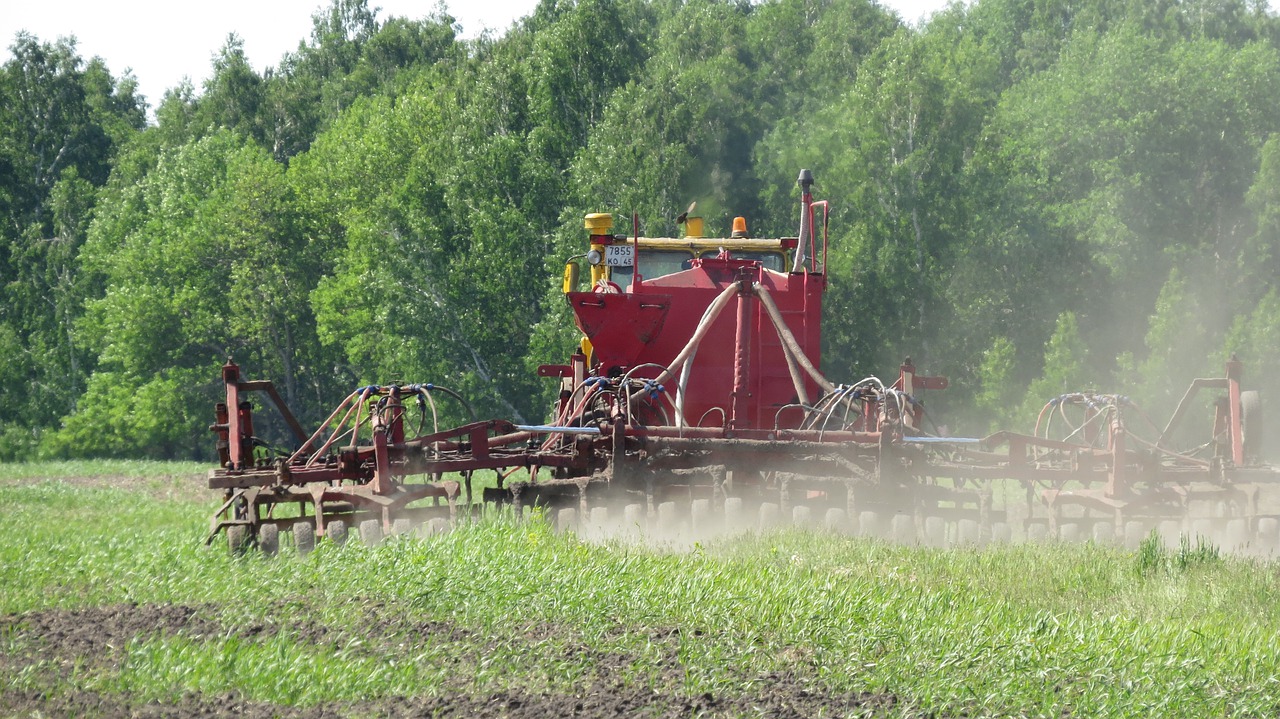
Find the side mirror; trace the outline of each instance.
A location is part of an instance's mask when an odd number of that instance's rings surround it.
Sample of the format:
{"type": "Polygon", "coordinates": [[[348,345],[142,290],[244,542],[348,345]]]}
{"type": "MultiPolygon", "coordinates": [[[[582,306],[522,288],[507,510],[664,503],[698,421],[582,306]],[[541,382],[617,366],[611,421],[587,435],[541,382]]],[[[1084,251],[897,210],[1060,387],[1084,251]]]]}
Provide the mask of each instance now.
{"type": "Polygon", "coordinates": [[[562,289],[565,294],[578,291],[580,269],[576,262],[571,261],[565,264],[563,278],[562,289]]]}

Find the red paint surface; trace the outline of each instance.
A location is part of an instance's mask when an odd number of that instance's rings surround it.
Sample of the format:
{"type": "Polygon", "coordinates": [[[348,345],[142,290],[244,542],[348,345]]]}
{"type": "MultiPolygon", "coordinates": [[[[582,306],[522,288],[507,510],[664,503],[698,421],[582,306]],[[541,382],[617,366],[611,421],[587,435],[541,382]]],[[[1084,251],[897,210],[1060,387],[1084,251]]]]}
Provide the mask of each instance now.
{"type": "MultiPolygon", "coordinates": [[[[821,303],[827,277],[819,274],[773,272],[762,268],[758,262],[728,259],[697,259],[691,269],[640,283],[623,294],[568,293],[577,324],[594,346],[597,373],[606,375],[623,372],[647,362],[667,366],[687,344],[708,306],[732,283],[744,279],[767,287],[794,336],[814,365],[818,367],[821,330],[821,303]]],[[[684,413],[689,425],[703,424],[720,426],[731,413],[739,297],[733,299],[717,317],[695,356],[687,387],[684,413]]],[[[772,429],[779,407],[795,402],[795,392],[778,334],[758,299],[748,296],[749,354],[741,427],[772,429]]],[[[801,414],[793,410],[782,414],[780,427],[792,426],[801,414]]],[[[667,393],[674,402],[678,377],[666,383],[667,393]]],[[[656,368],[638,371],[634,376],[653,378],[661,371],[656,368]]],[[[806,377],[806,387],[811,397],[819,395],[817,385],[806,377]]]]}

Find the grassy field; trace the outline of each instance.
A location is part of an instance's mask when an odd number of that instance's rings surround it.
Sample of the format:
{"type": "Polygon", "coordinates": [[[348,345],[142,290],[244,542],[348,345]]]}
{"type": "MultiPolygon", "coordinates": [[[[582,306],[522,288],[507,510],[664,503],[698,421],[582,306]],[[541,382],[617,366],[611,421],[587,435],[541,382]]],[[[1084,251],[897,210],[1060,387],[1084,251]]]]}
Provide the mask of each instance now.
{"type": "Polygon", "coordinates": [[[435,538],[393,539],[376,548],[322,545],[308,557],[228,557],[224,545],[203,546],[207,515],[217,503],[201,494],[196,465],[0,466],[0,626],[1,716],[74,714],[128,715],[143,707],[232,707],[261,716],[409,715],[898,716],[1275,716],[1280,710],[1280,577],[1275,563],[1221,557],[1207,550],[1162,551],[1153,542],[1137,553],[1089,545],[1025,545],[982,550],[931,550],[798,531],[741,537],[683,551],[583,542],[539,524],[493,517],[435,538]]]}

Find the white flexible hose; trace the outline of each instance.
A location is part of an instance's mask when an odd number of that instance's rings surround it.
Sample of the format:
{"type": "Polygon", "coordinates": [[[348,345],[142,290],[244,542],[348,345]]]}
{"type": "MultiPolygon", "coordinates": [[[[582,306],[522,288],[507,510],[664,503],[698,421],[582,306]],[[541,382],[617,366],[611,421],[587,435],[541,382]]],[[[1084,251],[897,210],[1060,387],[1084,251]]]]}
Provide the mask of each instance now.
{"type": "Polygon", "coordinates": [[[654,381],[660,385],[668,382],[696,349],[709,330],[712,323],[731,299],[739,293],[739,284],[735,282],[727,286],[723,292],[713,302],[709,307],[690,340],[672,362],[654,381]]]}

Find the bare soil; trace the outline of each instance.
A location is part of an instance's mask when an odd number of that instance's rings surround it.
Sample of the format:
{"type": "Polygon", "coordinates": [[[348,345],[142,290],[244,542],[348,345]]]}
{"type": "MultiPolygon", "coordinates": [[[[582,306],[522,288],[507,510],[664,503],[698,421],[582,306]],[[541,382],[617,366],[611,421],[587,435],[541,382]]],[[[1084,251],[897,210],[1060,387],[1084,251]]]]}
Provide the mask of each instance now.
{"type": "MultiPolygon", "coordinates": [[[[478,694],[463,678],[435,696],[395,696],[319,706],[297,707],[253,701],[237,694],[210,695],[187,693],[164,702],[139,700],[129,696],[70,689],[62,681],[74,667],[108,675],[121,665],[129,641],[156,636],[184,636],[195,640],[230,635],[256,642],[283,630],[267,621],[228,626],[219,621],[214,606],[148,605],[119,605],[110,607],[70,610],[57,609],[0,617],[0,646],[8,647],[0,656],[0,671],[6,677],[35,676],[38,688],[16,689],[7,683],[0,690],[0,717],[206,717],[219,716],[312,718],[333,717],[652,717],[656,718],[742,716],[787,718],[884,716],[899,707],[897,697],[881,694],[825,692],[795,673],[756,676],[751,692],[733,696],[691,695],[685,691],[685,671],[678,656],[679,631],[675,628],[650,630],[650,640],[663,648],[657,660],[594,649],[575,639],[571,630],[543,624],[518,628],[507,641],[525,642],[532,652],[550,636],[567,640],[556,645],[593,665],[592,678],[575,694],[513,689],[478,694]],[[622,680],[623,670],[643,660],[657,679],[642,685],[622,680]]],[[[457,644],[463,651],[484,654],[493,640],[451,623],[434,619],[406,620],[375,604],[362,607],[368,619],[359,623],[378,653],[408,660],[415,644],[429,642],[457,644]]],[[[321,624],[289,624],[287,631],[296,641],[324,646],[351,640],[349,633],[338,634],[321,624]]]]}

